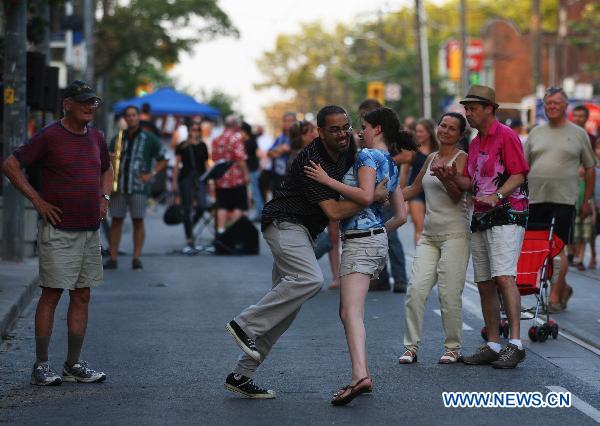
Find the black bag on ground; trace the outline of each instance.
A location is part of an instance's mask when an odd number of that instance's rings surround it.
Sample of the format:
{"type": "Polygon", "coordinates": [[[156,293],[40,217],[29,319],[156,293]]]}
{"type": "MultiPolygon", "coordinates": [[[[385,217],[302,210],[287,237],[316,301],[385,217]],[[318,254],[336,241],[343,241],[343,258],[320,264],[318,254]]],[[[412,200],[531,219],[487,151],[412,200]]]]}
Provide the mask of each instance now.
{"type": "Polygon", "coordinates": [[[251,221],[247,217],[243,216],[228,228],[224,233],[217,235],[214,244],[215,250],[215,254],[220,255],[255,255],[259,254],[259,233],[251,221]]]}
{"type": "Polygon", "coordinates": [[[182,223],[183,219],[182,211],[181,210],[181,206],[173,203],[166,209],[163,216],[163,220],[165,224],[170,225],[177,225],[182,223]]]}

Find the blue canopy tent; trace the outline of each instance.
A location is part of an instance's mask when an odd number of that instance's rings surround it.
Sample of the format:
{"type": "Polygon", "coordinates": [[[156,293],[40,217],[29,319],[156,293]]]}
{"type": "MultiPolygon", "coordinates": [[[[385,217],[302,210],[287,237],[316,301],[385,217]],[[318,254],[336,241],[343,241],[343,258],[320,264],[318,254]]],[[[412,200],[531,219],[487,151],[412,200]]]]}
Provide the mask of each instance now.
{"type": "Polygon", "coordinates": [[[120,101],[113,105],[113,112],[117,114],[121,113],[128,105],[133,105],[139,108],[146,102],[150,105],[152,115],[156,116],[172,114],[172,115],[189,116],[199,115],[211,119],[217,119],[220,115],[220,111],[206,104],[197,102],[194,98],[167,87],[168,88],[162,88],[150,94],[143,96],[120,101]]]}

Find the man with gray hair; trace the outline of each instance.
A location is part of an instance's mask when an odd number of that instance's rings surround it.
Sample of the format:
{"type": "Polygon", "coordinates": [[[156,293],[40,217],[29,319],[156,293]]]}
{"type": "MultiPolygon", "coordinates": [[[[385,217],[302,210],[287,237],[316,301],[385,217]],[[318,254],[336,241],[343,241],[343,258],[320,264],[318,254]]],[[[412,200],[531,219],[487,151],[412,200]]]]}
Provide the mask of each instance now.
{"type": "MultiPolygon", "coordinates": [[[[583,219],[592,214],[593,194],[595,179],[595,168],[597,161],[585,130],[567,120],[566,113],[569,98],[561,87],[552,87],[547,90],[543,99],[545,114],[549,122],[532,129],[524,146],[526,158],[530,165],[529,181],[530,197],[530,222],[550,224],[555,218],[555,232],[566,245],[571,243],[576,211],[575,206],[581,189],[583,193],[583,202],[579,213],[583,219]],[[578,176],[580,167],[584,168],[584,181],[580,189],[578,176]]],[[[565,282],[568,268],[568,261],[565,249],[560,255],[560,268],[557,280],[553,283],[548,302],[549,313],[557,313],[567,308],[568,301],[574,290],[565,282]]]]}
{"type": "Polygon", "coordinates": [[[216,180],[217,231],[219,235],[224,232],[227,226],[232,224],[238,220],[248,208],[247,191],[246,185],[249,181],[249,174],[246,162],[247,157],[240,131],[241,120],[235,115],[228,115],[225,120],[225,129],[223,133],[212,141],[212,161],[229,161],[233,163],[223,176],[216,180]]]}

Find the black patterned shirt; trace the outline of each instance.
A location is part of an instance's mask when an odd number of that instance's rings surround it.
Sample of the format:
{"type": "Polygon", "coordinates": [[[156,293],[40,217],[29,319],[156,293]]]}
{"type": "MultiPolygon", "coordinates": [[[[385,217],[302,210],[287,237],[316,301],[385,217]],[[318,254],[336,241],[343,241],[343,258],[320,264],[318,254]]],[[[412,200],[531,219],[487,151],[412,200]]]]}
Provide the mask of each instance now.
{"type": "Polygon", "coordinates": [[[319,202],[330,199],[338,200],[339,194],[328,187],[317,182],[307,177],[304,172],[304,165],[310,165],[310,159],[320,165],[331,178],[341,181],[346,172],[354,164],[355,150],[350,150],[341,154],[336,162],[328,154],[319,138],[317,138],[302,150],[295,159],[285,176],[281,188],[275,192],[273,199],[266,204],[262,212],[262,226],[263,230],[275,220],[284,221],[300,224],[306,227],[314,239],[322,231],[330,221],[320,207],[319,202]]]}

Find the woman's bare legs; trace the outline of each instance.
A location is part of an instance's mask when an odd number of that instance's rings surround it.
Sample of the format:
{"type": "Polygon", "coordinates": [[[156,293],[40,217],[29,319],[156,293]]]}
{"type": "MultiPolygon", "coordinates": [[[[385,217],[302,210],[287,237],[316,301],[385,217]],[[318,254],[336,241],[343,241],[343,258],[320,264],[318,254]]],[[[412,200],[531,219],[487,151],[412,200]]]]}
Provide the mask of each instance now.
{"type": "Polygon", "coordinates": [[[352,273],[341,277],[340,304],[340,317],[344,325],[352,366],[352,385],[356,384],[359,380],[365,377],[370,377],[367,363],[366,342],[366,333],[364,323],[364,318],[365,302],[369,287],[370,276],[359,273],[352,273]]]}

